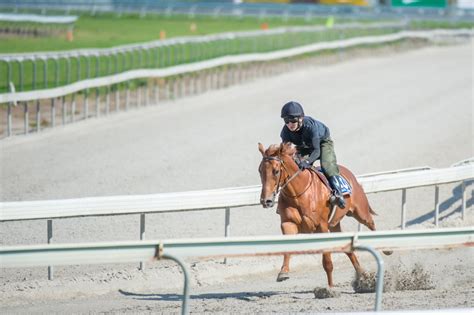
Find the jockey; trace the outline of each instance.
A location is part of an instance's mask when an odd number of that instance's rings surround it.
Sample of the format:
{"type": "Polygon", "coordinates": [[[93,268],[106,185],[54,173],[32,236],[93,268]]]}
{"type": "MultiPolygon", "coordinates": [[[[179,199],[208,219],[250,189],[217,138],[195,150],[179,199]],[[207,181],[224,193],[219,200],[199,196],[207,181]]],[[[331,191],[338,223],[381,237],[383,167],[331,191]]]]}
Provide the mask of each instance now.
{"type": "Polygon", "coordinates": [[[316,160],[320,159],[321,167],[329,182],[338,207],[345,208],[345,201],[341,191],[340,180],[341,175],[338,167],[334,150],[333,142],[330,137],[329,127],[309,116],[305,116],[303,108],[298,102],[290,101],[283,106],[281,110],[281,116],[284,120],[285,124],[280,134],[282,142],[290,142],[296,145],[297,151],[301,157],[297,162],[301,170],[313,167],[311,166],[316,160]]]}

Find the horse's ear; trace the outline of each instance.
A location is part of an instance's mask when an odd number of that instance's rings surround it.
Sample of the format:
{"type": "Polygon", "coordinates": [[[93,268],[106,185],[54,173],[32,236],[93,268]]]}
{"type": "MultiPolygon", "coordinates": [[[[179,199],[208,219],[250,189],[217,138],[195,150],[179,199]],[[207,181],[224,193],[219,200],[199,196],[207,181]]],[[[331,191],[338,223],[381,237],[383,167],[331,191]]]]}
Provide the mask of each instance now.
{"type": "Polygon", "coordinates": [[[262,155],[263,156],[265,156],[265,149],[263,145],[263,143],[262,145],[259,141],[258,146],[258,148],[262,155]]]}
{"type": "Polygon", "coordinates": [[[282,142],[280,145],[280,153],[282,154],[286,152],[291,148],[292,144],[291,142],[282,142]]]}
{"type": "Polygon", "coordinates": [[[279,155],[282,155],[285,151],[286,142],[282,142],[280,145],[279,151],[279,155]]]}

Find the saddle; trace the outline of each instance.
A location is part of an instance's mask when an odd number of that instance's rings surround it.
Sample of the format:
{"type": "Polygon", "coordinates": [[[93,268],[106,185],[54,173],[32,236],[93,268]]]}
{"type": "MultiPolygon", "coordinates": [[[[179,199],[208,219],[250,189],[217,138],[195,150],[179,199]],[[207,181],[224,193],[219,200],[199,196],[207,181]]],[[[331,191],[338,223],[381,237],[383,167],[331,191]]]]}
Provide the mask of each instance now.
{"type": "MultiPolygon", "coordinates": [[[[341,187],[341,192],[343,196],[351,195],[352,191],[352,188],[346,178],[343,177],[343,175],[340,175],[339,179],[340,189],[341,187]]],[[[313,166],[309,169],[312,171],[316,174],[329,190],[332,191],[333,189],[329,183],[328,179],[327,178],[320,167],[313,166]]]]}

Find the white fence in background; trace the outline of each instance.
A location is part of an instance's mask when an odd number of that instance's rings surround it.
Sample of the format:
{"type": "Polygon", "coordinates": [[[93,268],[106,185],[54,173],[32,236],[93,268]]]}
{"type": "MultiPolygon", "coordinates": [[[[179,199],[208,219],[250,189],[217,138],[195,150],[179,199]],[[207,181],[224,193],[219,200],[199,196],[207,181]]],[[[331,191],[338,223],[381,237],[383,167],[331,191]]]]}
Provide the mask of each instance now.
{"type": "Polygon", "coordinates": [[[18,14],[4,13],[0,13],[0,21],[11,22],[27,22],[31,23],[50,24],[71,24],[76,22],[78,18],[77,16],[49,16],[30,14],[18,14]]]}
{"type": "MultiPolygon", "coordinates": [[[[323,32],[329,30],[326,26],[320,25],[315,26],[297,26],[279,27],[266,30],[231,32],[222,33],[199,36],[185,36],[168,39],[162,39],[148,42],[128,44],[116,46],[109,48],[85,48],[66,51],[25,52],[23,53],[0,53],[0,60],[5,61],[13,61],[21,59],[25,60],[37,58],[41,59],[44,58],[56,59],[63,58],[70,58],[80,56],[107,56],[128,51],[154,49],[154,48],[197,43],[206,43],[223,40],[228,40],[270,36],[287,34],[323,32]]],[[[335,24],[330,28],[334,30],[351,30],[390,29],[401,29],[409,26],[405,20],[400,22],[360,23],[347,23],[335,24]]]]}
{"type": "Polygon", "coordinates": [[[232,55],[199,62],[175,66],[162,69],[143,69],[133,70],[109,76],[86,80],[76,82],[72,84],[56,88],[23,92],[13,92],[0,94],[0,103],[13,103],[37,100],[42,99],[52,99],[64,96],[87,89],[94,88],[104,87],[136,79],[140,79],[156,77],[165,77],[205,70],[221,66],[254,62],[264,62],[277,60],[325,50],[349,48],[354,46],[387,43],[412,38],[431,39],[442,36],[474,36],[474,31],[469,29],[464,29],[460,30],[444,30],[422,31],[403,31],[395,34],[352,38],[344,40],[318,43],[299,47],[265,53],[257,53],[238,55],[232,55]]]}
{"type": "Polygon", "coordinates": [[[351,19],[399,19],[400,17],[412,19],[435,20],[468,20],[474,16],[472,5],[466,5],[472,0],[457,0],[457,2],[447,1],[447,6],[442,8],[428,7],[394,7],[387,5],[354,6],[346,5],[320,5],[313,3],[262,3],[256,2],[248,3],[241,1],[194,1],[190,5],[190,1],[155,1],[125,0],[103,1],[98,0],[92,1],[44,1],[0,0],[0,8],[17,11],[24,10],[40,11],[43,15],[48,11],[69,13],[73,11],[81,11],[94,15],[109,12],[121,16],[125,14],[137,14],[141,17],[157,14],[168,16],[176,15],[184,15],[190,18],[200,15],[215,17],[227,17],[234,18],[257,17],[261,20],[269,18],[280,18],[285,21],[294,18],[303,18],[308,22],[315,18],[333,15],[351,19]]]}
{"type": "MultiPolygon", "coordinates": [[[[209,56],[205,55],[205,61],[201,55],[208,45],[204,43],[199,44],[198,50],[192,49],[198,55],[186,60],[183,46],[178,39],[173,42],[175,46],[165,46],[163,51],[157,50],[153,43],[149,46],[145,45],[109,55],[107,63],[108,75],[92,78],[88,74],[86,79],[71,83],[71,58],[75,60],[79,68],[81,63],[80,55],[69,55],[66,59],[68,77],[66,86],[59,86],[60,58],[53,58],[56,87],[26,91],[22,88],[24,81],[20,72],[19,86],[10,85],[10,92],[0,94],[0,104],[6,103],[6,126],[5,133],[7,137],[17,133],[27,134],[34,129],[37,133],[46,126],[55,127],[60,118],[63,125],[83,119],[108,115],[113,111],[128,110],[131,106],[140,107],[158,103],[164,99],[174,99],[189,95],[195,95],[211,89],[216,89],[235,84],[257,77],[280,73],[289,65],[285,62],[266,63],[272,61],[282,61],[293,57],[325,50],[337,50],[341,59],[344,49],[361,45],[370,45],[395,42],[405,39],[422,39],[429,40],[444,36],[473,36],[474,30],[442,30],[392,33],[388,35],[356,37],[343,40],[320,42],[308,45],[303,44],[309,41],[303,37],[299,47],[288,49],[281,49],[281,42],[272,40],[273,51],[265,53],[249,53],[245,44],[240,54],[235,54],[232,36],[220,42],[209,56]],[[120,64],[129,57],[133,69],[137,58],[137,69],[127,71],[122,64],[123,72],[119,72],[120,64]],[[165,59],[172,56],[174,49],[178,49],[176,57],[179,65],[173,66],[165,59]],[[156,67],[157,61],[161,66],[168,64],[165,68],[145,68],[152,59],[156,67]],[[50,104],[49,119],[42,118],[42,110],[50,104]],[[32,107],[36,107],[34,122],[30,120],[29,113],[32,107]],[[18,123],[23,119],[23,128],[14,128],[14,120],[18,123]],[[142,80],[143,87],[133,85],[133,81],[142,80]],[[15,110],[16,104],[23,109],[15,110]],[[95,108],[93,114],[90,109],[91,105],[95,108]],[[22,116],[17,115],[23,110],[22,116]]],[[[23,57],[8,59],[0,56],[0,60],[6,61],[8,66],[7,77],[12,77],[12,65],[17,63],[20,70],[25,68],[20,60],[29,61],[23,57]]],[[[85,66],[90,73],[91,60],[95,60],[96,74],[100,68],[100,55],[87,55],[85,66]]],[[[38,66],[37,62],[43,63],[43,74],[47,73],[48,57],[42,58],[33,58],[33,73],[38,66]]],[[[259,38],[253,37],[252,51],[258,51],[259,38]]],[[[33,81],[32,86],[39,87],[33,81]]],[[[48,81],[43,77],[43,83],[48,81]]]]}

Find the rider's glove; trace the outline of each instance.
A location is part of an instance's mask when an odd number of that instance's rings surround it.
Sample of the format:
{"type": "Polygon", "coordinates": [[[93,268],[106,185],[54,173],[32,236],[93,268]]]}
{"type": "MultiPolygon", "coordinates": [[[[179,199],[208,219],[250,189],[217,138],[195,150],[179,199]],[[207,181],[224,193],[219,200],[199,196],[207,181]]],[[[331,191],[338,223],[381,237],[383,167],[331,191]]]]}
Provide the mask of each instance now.
{"type": "Polygon", "coordinates": [[[302,170],[306,169],[311,168],[311,164],[306,160],[301,160],[298,164],[299,168],[302,170]]]}

